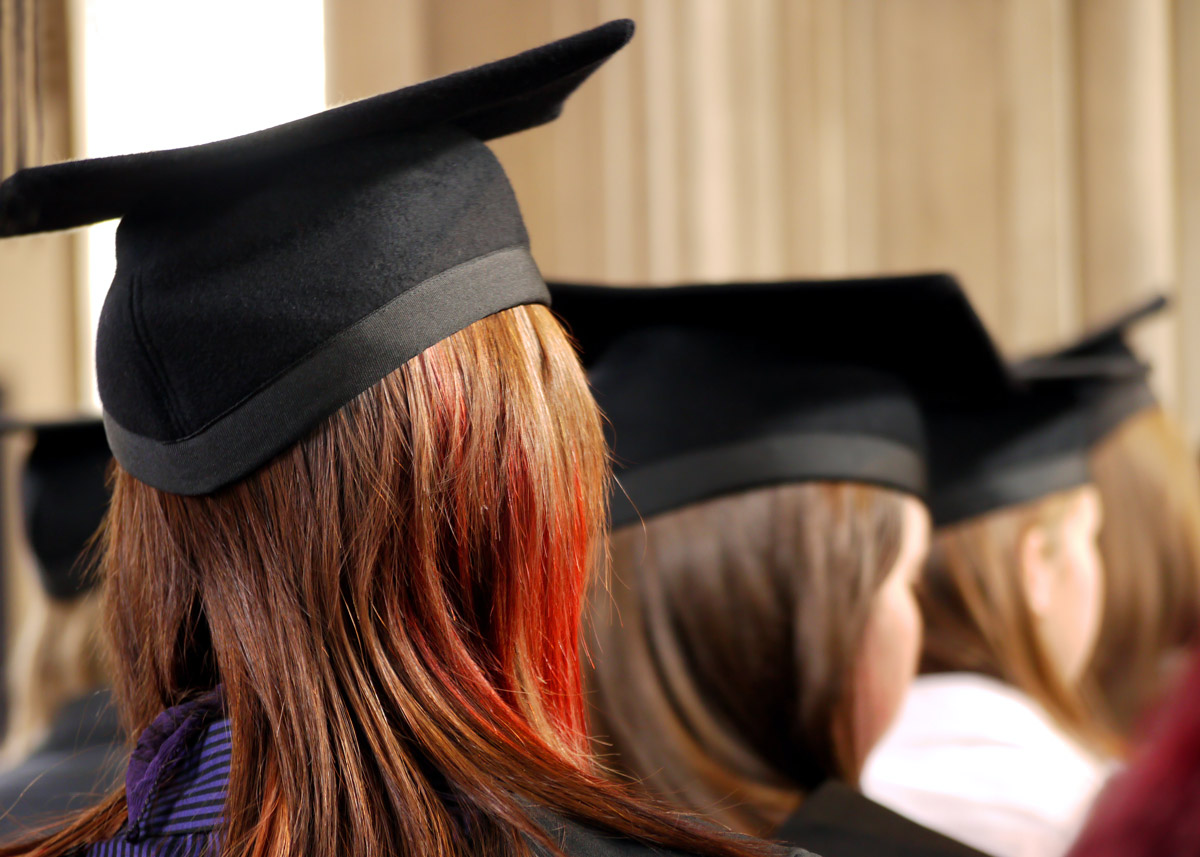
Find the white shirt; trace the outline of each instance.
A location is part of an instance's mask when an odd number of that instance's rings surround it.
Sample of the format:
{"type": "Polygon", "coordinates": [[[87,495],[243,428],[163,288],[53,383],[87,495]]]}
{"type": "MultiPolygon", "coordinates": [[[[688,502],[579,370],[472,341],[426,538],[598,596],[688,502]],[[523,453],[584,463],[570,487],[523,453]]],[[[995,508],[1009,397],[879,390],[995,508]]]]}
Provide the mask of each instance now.
{"type": "Polygon", "coordinates": [[[1008,685],[979,674],[953,673],[918,677],[894,725],[870,755],[861,779],[862,790],[871,798],[928,827],[997,857],[1062,857],[1083,825],[1093,801],[1114,767],[1098,759],[1063,732],[1033,699],[1008,685]]]}

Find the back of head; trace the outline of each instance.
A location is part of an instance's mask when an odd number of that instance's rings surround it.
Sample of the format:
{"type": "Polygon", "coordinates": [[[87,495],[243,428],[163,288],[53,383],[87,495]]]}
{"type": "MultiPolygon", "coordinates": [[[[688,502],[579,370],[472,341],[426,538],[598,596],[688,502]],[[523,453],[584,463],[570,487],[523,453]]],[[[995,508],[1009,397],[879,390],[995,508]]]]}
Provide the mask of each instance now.
{"type": "Polygon", "coordinates": [[[519,307],[482,320],[430,348],[357,398],[256,474],[210,496],[186,497],[151,488],[118,469],[105,556],[108,613],[116,658],[116,688],[135,735],[159,713],[222,682],[235,741],[230,804],[230,853],[251,840],[275,837],[311,853],[424,853],[444,853],[448,832],[468,821],[488,842],[506,828],[482,807],[513,805],[501,785],[553,803],[545,784],[582,775],[574,631],[588,559],[604,515],[605,462],[598,416],[568,342],[543,307],[519,307]],[[265,796],[279,807],[273,830],[264,830],[257,810],[265,796]],[[479,818],[455,819],[456,807],[479,818]]]}
{"type": "Polygon", "coordinates": [[[919,618],[908,586],[926,542],[927,461],[924,404],[986,401],[1011,389],[1007,368],[959,284],[947,274],[919,274],[855,279],[626,287],[552,284],[555,306],[578,339],[596,396],[608,419],[619,488],[613,495],[613,601],[598,596],[592,616],[591,681],[599,750],[612,752],[614,767],[666,799],[752,834],[774,833],[810,791],[831,778],[856,784],[865,752],[890,720],[915,667],[919,618]],[[907,318],[938,332],[936,348],[914,347],[907,318]]]}
{"type": "Polygon", "coordinates": [[[1105,506],[1105,519],[1099,536],[1107,593],[1099,642],[1088,669],[1086,684],[1091,702],[1100,716],[1122,735],[1129,735],[1141,715],[1161,698],[1179,662],[1195,642],[1200,625],[1200,484],[1195,461],[1178,425],[1157,406],[1127,420],[1094,448],[1091,458],[1094,479],[1105,506]]]}
{"type": "Polygon", "coordinates": [[[866,484],[815,482],[763,488],[693,504],[617,530],[612,538],[612,595],[595,594],[591,617],[590,702],[599,753],[612,755],[612,764],[670,801],[714,817],[737,830],[761,834],[773,832],[809,791],[830,777],[856,783],[864,749],[855,746],[854,676],[873,597],[900,553],[904,522],[902,494],[866,484]]]}
{"type": "MultiPolygon", "coordinates": [[[[223,853],[520,854],[545,835],[530,814],[535,805],[607,830],[714,854],[758,853],[679,820],[667,820],[593,774],[583,734],[577,650],[584,589],[606,515],[607,464],[597,409],[566,335],[543,306],[522,306],[485,318],[426,350],[362,394],[256,473],[211,495],[181,496],[148,486],[118,468],[105,545],[106,608],[114,655],[116,693],[134,735],[163,711],[221,685],[233,740],[223,853]]],[[[49,842],[54,846],[110,836],[125,822],[123,793],[49,842]]]]}

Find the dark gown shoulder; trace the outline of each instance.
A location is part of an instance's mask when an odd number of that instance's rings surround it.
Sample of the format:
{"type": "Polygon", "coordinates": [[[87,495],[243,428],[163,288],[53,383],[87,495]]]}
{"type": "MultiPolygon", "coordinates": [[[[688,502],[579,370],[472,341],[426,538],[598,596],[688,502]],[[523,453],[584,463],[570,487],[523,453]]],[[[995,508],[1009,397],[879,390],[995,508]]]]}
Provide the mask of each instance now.
{"type": "Polygon", "coordinates": [[[921,825],[871,800],[858,791],[842,783],[829,782],[812,793],[797,811],[780,828],[776,835],[779,840],[816,851],[829,857],[968,857],[987,857],[983,853],[921,825]]]}
{"type": "MultiPolygon", "coordinates": [[[[533,814],[536,821],[549,832],[564,854],[574,857],[643,857],[685,857],[690,853],[648,845],[619,835],[604,833],[578,823],[566,820],[546,810],[535,810],[533,814]]],[[[783,846],[778,849],[778,857],[818,857],[805,849],[783,846]]]]}

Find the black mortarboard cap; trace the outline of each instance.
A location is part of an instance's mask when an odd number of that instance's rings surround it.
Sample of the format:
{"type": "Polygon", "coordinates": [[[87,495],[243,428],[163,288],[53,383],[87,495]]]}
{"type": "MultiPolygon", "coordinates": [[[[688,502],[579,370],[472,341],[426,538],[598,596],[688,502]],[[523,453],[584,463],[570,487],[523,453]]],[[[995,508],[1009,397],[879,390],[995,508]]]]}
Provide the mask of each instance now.
{"type": "Polygon", "coordinates": [[[113,457],[106,442],[103,424],[97,417],[50,422],[0,422],[0,433],[27,430],[33,433],[34,445],[20,473],[20,494],[25,534],[36,561],[37,573],[45,591],[54,599],[71,600],[89,591],[95,585],[89,545],[101,523],[109,502],[105,473],[113,457]]]}
{"type": "Polygon", "coordinates": [[[1165,295],[1155,295],[1131,307],[1114,319],[1092,330],[1073,342],[1056,350],[1028,358],[1015,364],[1014,371],[1020,378],[1031,380],[1080,379],[1074,388],[1082,406],[1087,408],[1087,431],[1089,444],[1098,443],[1129,418],[1159,404],[1148,382],[1149,368],[1132,349],[1127,338],[1130,329],[1140,322],[1160,312],[1169,305],[1165,295]]]}
{"type": "Polygon", "coordinates": [[[996,510],[1033,501],[1052,494],[1087,484],[1090,480],[1087,455],[1086,411],[1077,407],[1078,383],[1091,383],[1090,379],[1053,379],[1023,385],[981,407],[969,409],[931,409],[927,414],[930,444],[930,509],[935,525],[942,526],[961,522],[996,510]]]}
{"type": "Polygon", "coordinates": [[[628,288],[550,284],[554,308],[577,340],[597,399],[606,415],[619,483],[613,494],[613,525],[618,526],[717,496],[780,483],[817,480],[866,482],[923,496],[926,487],[925,442],[919,404],[923,399],[966,407],[1008,391],[1012,383],[1004,363],[956,281],[947,275],[934,274],[869,279],[628,288]]]}
{"type": "Polygon", "coordinates": [[[426,348],[488,315],[522,304],[548,302],[513,192],[499,163],[483,141],[544,123],[558,116],[565,98],[632,36],[632,21],[616,21],[516,56],[330,110],[253,134],[188,148],[59,164],[20,171],[0,185],[0,236],[75,227],[118,216],[117,271],[102,312],[97,341],[97,373],[107,433],[116,458],[134,477],[168,492],[202,495],[244,477],[292,444],[324,418],[426,348]]]}

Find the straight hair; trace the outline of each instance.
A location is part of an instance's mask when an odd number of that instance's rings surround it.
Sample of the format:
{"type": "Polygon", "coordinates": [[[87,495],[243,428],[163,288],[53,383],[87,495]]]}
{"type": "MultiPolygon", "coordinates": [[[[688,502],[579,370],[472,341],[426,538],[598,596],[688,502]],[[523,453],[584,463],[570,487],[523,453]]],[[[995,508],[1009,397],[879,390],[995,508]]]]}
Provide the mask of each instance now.
{"type": "Polygon", "coordinates": [[[1094,449],[1091,456],[1092,475],[1106,510],[1098,541],[1104,568],[1106,596],[1098,642],[1085,674],[1084,689],[1095,716],[1127,739],[1143,715],[1162,700],[1176,668],[1185,664],[1200,635],[1200,477],[1193,454],[1178,425],[1159,407],[1132,417],[1094,449]]]}
{"type": "Polygon", "coordinates": [[[1112,735],[1090,716],[1078,685],[1063,676],[1041,636],[1036,617],[1026,594],[1021,574],[1020,546],[1028,533],[1038,527],[1047,534],[1049,550],[1059,550],[1056,535],[1071,506],[1085,489],[1074,489],[991,512],[935,531],[926,568],[917,592],[925,624],[921,673],[968,672],[983,674],[1009,684],[1036,700],[1062,728],[1096,751],[1108,753],[1115,749],[1112,735]]]}
{"type": "MultiPolygon", "coordinates": [[[[734,841],[692,820],[666,814],[599,776],[587,751],[579,684],[578,633],[586,584],[605,522],[608,470],[598,412],[567,336],[544,307],[518,307],[484,319],[430,348],[365,392],[255,474],[210,496],[177,496],[148,487],[116,468],[103,562],[116,694],[130,734],[138,735],[160,712],[222,686],[232,739],[231,772],[219,849],[226,857],[304,855],[520,855],[558,848],[535,818],[539,807],[606,831],[703,855],[763,854],[765,846],[734,841]]],[[[117,834],[128,814],[123,790],[56,833],[0,854],[58,855],[117,834]]]]}
{"type": "Polygon", "coordinates": [[[590,620],[589,710],[599,752],[614,769],[658,797],[752,835],[770,835],[810,792],[831,777],[856,785],[863,753],[853,733],[854,676],[874,596],[899,557],[904,525],[903,496],[887,489],[852,483],[806,483],[770,487],[706,501],[617,530],[612,539],[612,595],[597,591],[590,620]]]}

